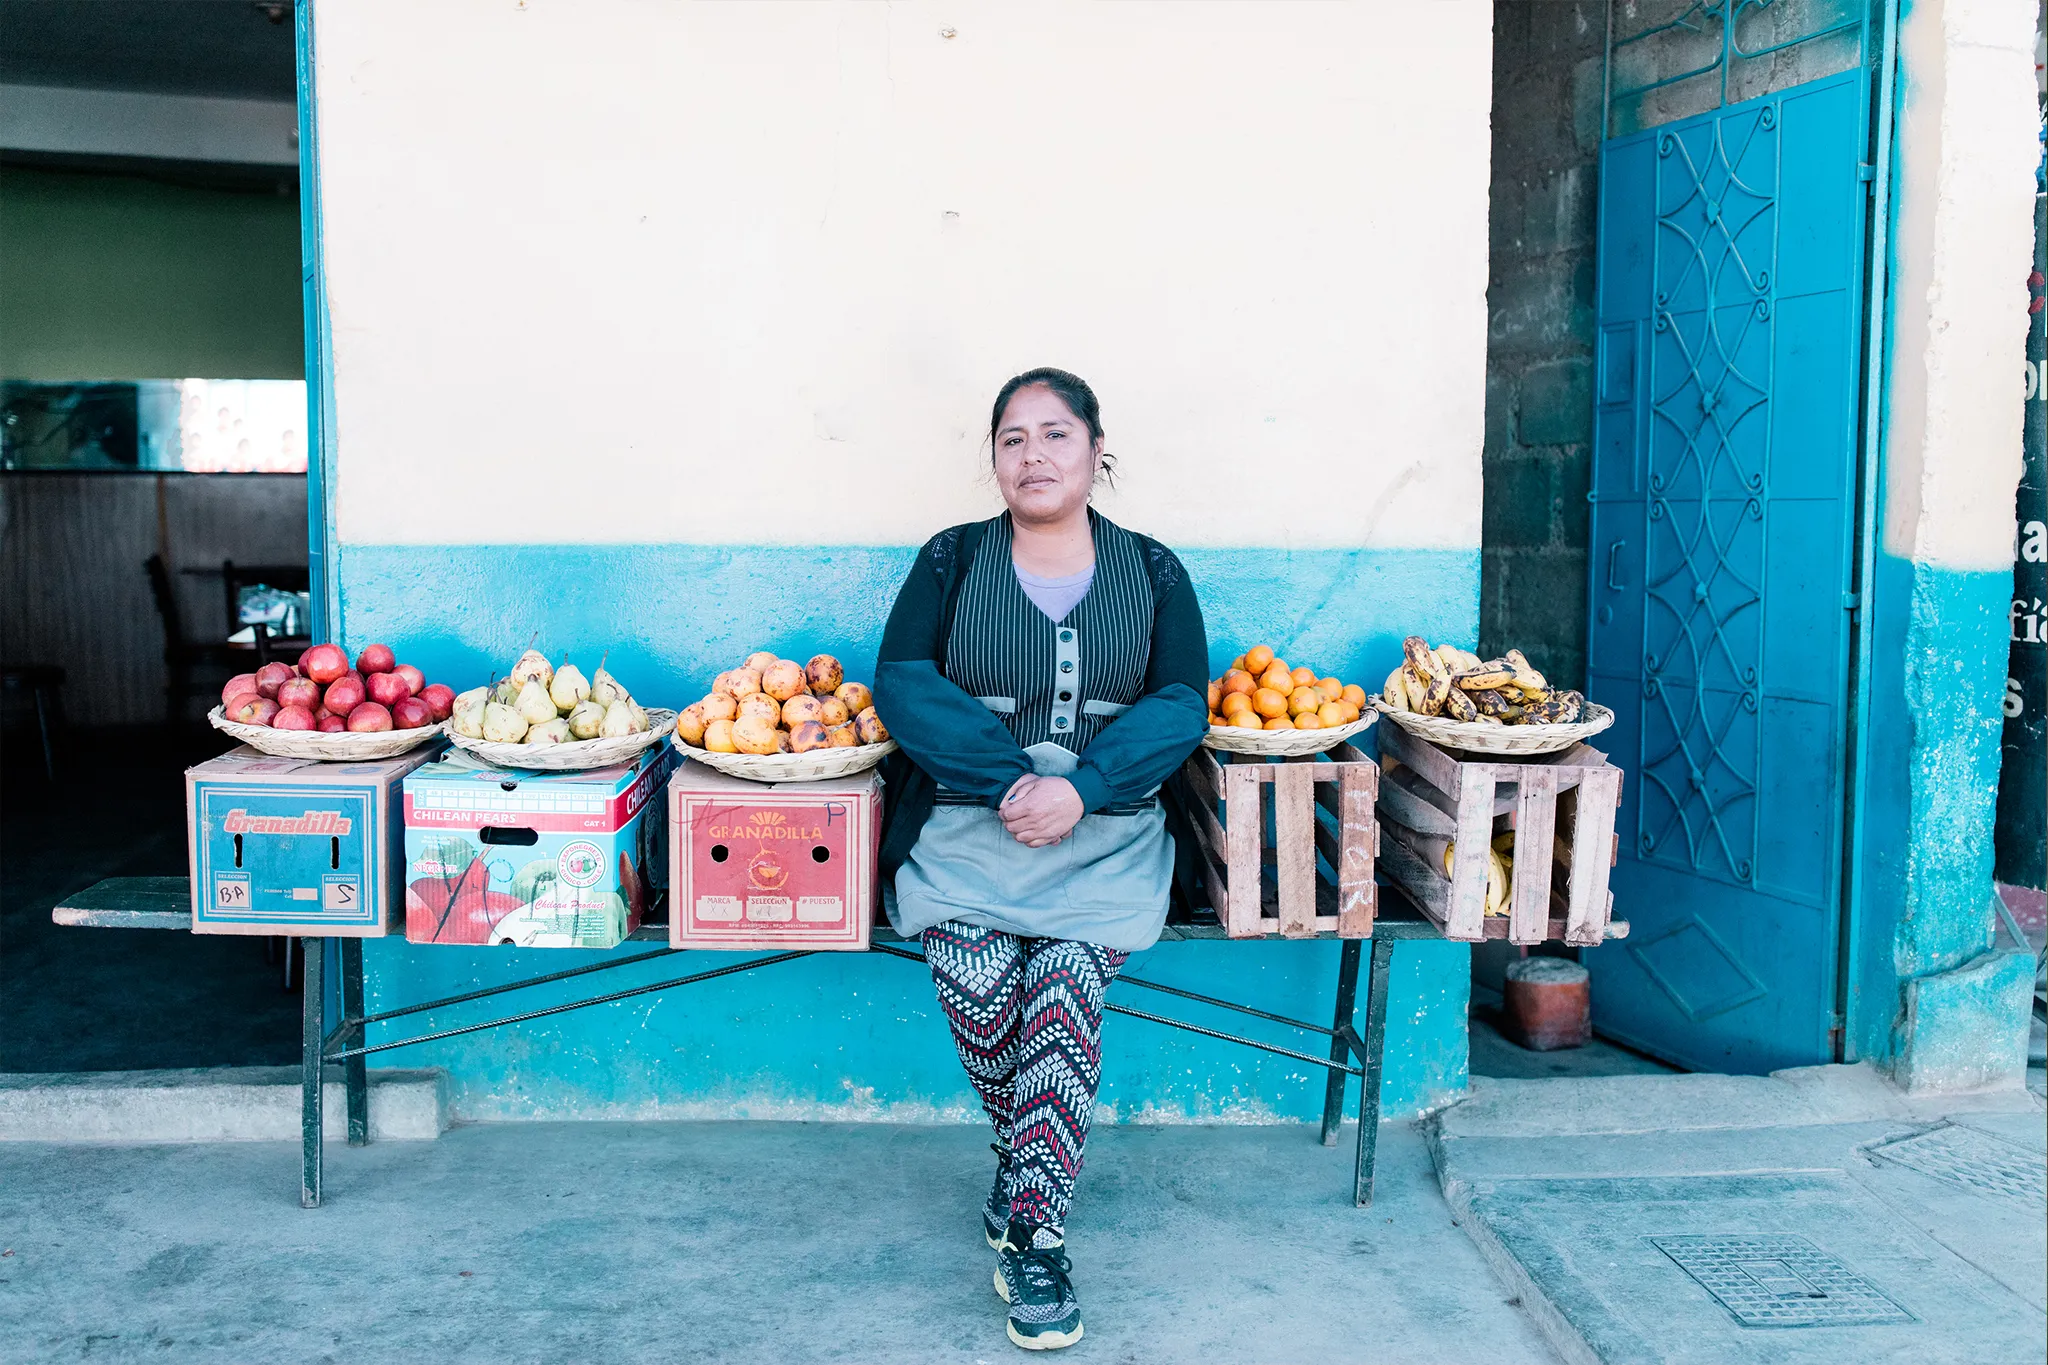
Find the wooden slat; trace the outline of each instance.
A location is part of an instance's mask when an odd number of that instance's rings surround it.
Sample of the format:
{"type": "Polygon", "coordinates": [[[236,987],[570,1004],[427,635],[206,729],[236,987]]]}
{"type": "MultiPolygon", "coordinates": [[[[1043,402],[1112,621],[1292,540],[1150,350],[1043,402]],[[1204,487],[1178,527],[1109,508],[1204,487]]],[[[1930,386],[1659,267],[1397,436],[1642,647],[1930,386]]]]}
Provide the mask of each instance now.
{"type": "Polygon", "coordinates": [[[1394,840],[1425,863],[1438,880],[1449,883],[1449,877],[1443,872],[1445,851],[1449,841],[1446,837],[1413,831],[1395,823],[1388,823],[1385,827],[1394,840]]]}
{"type": "Polygon", "coordinates": [[[1189,808],[1198,841],[1203,843],[1206,856],[1213,861],[1220,862],[1227,856],[1227,840],[1223,825],[1219,821],[1211,804],[1205,801],[1191,802],[1189,808]]]}
{"type": "Polygon", "coordinates": [[[1339,791],[1342,807],[1339,828],[1340,855],[1334,862],[1338,877],[1338,931],[1341,937],[1364,938],[1372,935],[1377,903],[1375,873],[1377,830],[1375,815],[1378,773],[1375,764],[1361,762],[1344,764],[1339,791]]]}
{"type": "Polygon", "coordinates": [[[1449,936],[1476,942],[1482,935],[1489,865],[1485,851],[1492,837],[1494,796],[1491,764],[1465,765],[1460,795],[1453,869],[1451,878],[1449,936]]]}
{"type": "Polygon", "coordinates": [[[1183,776],[1196,798],[1213,804],[1220,801],[1222,796],[1222,771],[1210,750],[1198,747],[1183,767],[1183,776]]]}
{"type": "Polygon", "coordinates": [[[1390,775],[1378,795],[1378,806],[1390,817],[1411,828],[1448,837],[1456,832],[1455,816],[1443,810],[1433,801],[1427,798],[1428,790],[1412,770],[1404,768],[1390,775]]]}
{"type": "MultiPolygon", "coordinates": [[[[1454,800],[1460,797],[1460,768],[1469,769],[1476,765],[1462,764],[1427,742],[1408,734],[1396,725],[1383,726],[1380,741],[1382,751],[1390,753],[1435,788],[1454,800]]],[[[1485,785],[1491,790],[1491,779],[1483,779],[1485,785]]]]}
{"type": "Polygon", "coordinates": [[[1541,943],[1546,936],[1551,878],[1551,845],[1556,829],[1558,770],[1533,764],[1525,771],[1519,784],[1513,881],[1510,891],[1510,942],[1526,945],[1541,943]]]}
{"type": "Polygon", "coordinates": [[[1316,821],[1312,801],[1313,782],[1309,764],[1289,762],[1273,766],[1275,807],[1275,842],[1280,932],[1287,937],[1312,936],[1317,875],[1314,838],[1316,821]]]}
{"type": "Polygon", "coordinates": [[[1447,885],[1396,837],[1383,846],[1380,861],[1384,870],[1407,894],[1409,900],[1439,926],[1446,925],[1449,918],[1447,885]]]}
{"type": "Polygon", "coordinates": [[[1620,771],[1608,765],[1587,771],[1581,780],[1573,832],[1575,853],[1570,881],[1570,906],[1567,924],[1566,942],[1588,946],[1603,941],[1603,923],[1611,917],[1611,899],[1608,893],[1609,870],[1614,856],[1615,827],[1621,780],[1620,771]]]}
{"type": "Polygon", "coordinates": [[[1228,885],[1227,912],[1218,911],[1231,938],[1258,936],[1260,932],[1260,855],[1262,828],[1258,765],[1234,763],[1223,771],[1225,815],[1225,862],[1228,885]]]}

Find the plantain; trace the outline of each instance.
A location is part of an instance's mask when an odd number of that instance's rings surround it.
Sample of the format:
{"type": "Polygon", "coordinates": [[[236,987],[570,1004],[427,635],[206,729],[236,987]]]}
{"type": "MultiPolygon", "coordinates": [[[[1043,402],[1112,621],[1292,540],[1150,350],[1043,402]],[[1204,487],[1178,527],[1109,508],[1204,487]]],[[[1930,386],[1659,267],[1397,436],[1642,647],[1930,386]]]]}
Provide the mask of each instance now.
{"type": "Polygon", "coordinates": [[[1448,672],[1433,672],[1429,675],[1423,697],[1413,708],[1418,712],[1429,715],[1443,715],[1447,701],[1455,691],[1448,672]]]}
{"type": "Polygon", "coordinates": [[[1410,707],[1405,680],[1402,668],[1398,666],[1388,675],[1381,692],[1381,700],[1390,708],[1397,711],[1409,711],[1410,707]]]}
{"type": "Polygon", "coordinates": [[[1515,831],[1508,830],[1494,836],[1491,842],[1491,846],[1494,851],[1504,856],[1511,856],[1515,843],[1515,831]]]}
{"type": "Polygon", "coordinates": [[[1504,689],[1489,689],[1471,692],[1470,696],[1482,717],[1503,718],[1514,704],[1503,694],[1504,689]]]}
{"type": "Polygon", "coordinates": [[[1476,719],[1480,724],[1501,725],[1505,723],[1502,717],[1481,712],[1476,719]]]}
{"type": "Polygon", "coordinates": [[[1543,675],[1532,667],[1519,649],[1508,649],[1501,662],[1513,670],[1515,683],[1526,692],[1543,693],[1549,691],[1549,685],[1543,675]]]}
{"type": "Polygon", "coordinates": [[[1478,668],[1467,668],[1455,674],[1453,680],[1456,686],[1467,691],[1489,691],[1502,688],[1514,680],[1515,674],[1511,667],[1500,661],[1479,664],[1478,668]]]}
{"type": "Polygon", "coordinates": [[[1570,723],[1578,718],[1582,698],[1576,692],[1552,693],[1543,701],[1530,704],[1526,709],[1525,723],[1555,724],[1570,723]]]}
{"type": "Polygon", "coordinates": [[[1561,694],[1559,699],[1565,706],[1564,724],[1578,721],[1585,712],[1585,697],[1575,689],[1561,694]]]}
{"type": "Polygon", "coordinates": [[[1475,721],[1479,719],[1479,713],[1475,704],[1467,693],[1455,687],[1446,687],[1442,713],[1456,720],[1463,721],[1475,721]]]}
{"type": "Polygon", "coordinates": [[[1510,881],[1508,867],[1499,854],[1488,848],[1488,859],[1485,915],[1495,917],[1506,915],[1510,881]]]}
{"type": "Polygon", "coordinates": [[[1406,662],[1412,672],[1426,683],[1432,675],[1439,671],[1439,663],[1424,639],[1418,635],[1404,638],[1403,649],[1406,662]]]}

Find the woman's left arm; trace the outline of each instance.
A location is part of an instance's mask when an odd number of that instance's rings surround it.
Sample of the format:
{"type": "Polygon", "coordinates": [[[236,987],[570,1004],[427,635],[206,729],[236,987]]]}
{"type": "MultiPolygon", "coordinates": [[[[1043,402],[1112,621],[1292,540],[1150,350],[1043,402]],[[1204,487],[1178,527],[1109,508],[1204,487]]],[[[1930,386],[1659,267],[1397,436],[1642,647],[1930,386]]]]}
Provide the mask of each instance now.
{"type": "MultiPolygon", "coordinates": [[[[1108,725],[1080,755],[1079,767],[1068,776],[1087,811],[1143,797],[1173,775],[1209,730],[1206,700],[1208,649],[1200,607],[1185,569],[1174,559],[1168,567],[1173,582],[1157,605],[1144,695],[1128,710],[1108,725]]],[[[1172,555],[1161,547],[1155,553],[1172,555]]]]}

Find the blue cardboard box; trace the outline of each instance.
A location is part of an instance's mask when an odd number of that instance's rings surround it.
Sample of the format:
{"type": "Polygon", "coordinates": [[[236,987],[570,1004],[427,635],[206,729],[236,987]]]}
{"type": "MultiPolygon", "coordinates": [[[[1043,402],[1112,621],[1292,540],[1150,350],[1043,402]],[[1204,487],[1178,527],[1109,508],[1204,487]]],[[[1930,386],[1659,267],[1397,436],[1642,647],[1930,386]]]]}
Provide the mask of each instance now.
{"type": "Polygon", "coordinates": [[[458,750],[404,777],[406,935],[409,942],[593,948],[615,947],[637,929],[667,876],[666,778],[675,758],[673,747],[662,743],[632,762],[579,772],[491,767],[458,750]]]}
{"type": "Polygon", "coordinates": [[[187,770],[186,781],[194,933],[376,938],[395,931],[404,871],[400,795],[404,775],[432,759],[439,746],[431,743],[391,759],[357,763],[335,763],[270,756],[244,746],[187,770]]]}

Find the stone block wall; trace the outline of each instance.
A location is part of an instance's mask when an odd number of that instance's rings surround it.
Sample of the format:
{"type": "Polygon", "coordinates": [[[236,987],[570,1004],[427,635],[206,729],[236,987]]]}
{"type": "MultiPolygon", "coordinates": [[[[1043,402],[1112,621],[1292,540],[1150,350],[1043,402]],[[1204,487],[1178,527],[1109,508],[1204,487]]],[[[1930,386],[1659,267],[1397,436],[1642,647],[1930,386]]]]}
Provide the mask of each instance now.
{"type": "Polygon", "coordinates": [[[1487,368],[1480,652],[1490,656],[1518,646],[1554,681],[1583,686],[1594,322],[1595,172],[1600,133],[1604,6],[1591,0],[1497,0],[1495,22],[1487,368]]]}

